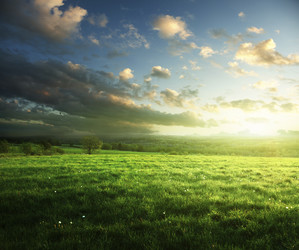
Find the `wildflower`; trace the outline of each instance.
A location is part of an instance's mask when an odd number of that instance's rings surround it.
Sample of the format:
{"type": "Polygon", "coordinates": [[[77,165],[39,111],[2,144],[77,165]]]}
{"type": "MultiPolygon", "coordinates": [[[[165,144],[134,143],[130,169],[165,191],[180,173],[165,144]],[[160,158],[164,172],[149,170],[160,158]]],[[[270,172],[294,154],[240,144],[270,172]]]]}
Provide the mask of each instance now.
{"type": "Polygon", "coordinates": [[[163,212],[164,216],[166,213],[164,210],[163,212]]]}
{"type": "Polygon", "coordinates": [[[83,215],[82,218],[85,218],[85,215],[83,215]]]}
{"type": "Polygon", "coordinates": [[[72,221],[69,223],[72,224],[72,221]]]}
{"type": "Polygon", "coordinates": [[[55,190],[54,192],[56,193],[58,191],[55,190]]]}
{"type": "Polygon", "coordinates": [[[60,224],[61,224],[61,221],[57,222],[60,224]]]}
{"type": "Polygon", "coordinates": [[[289,209],[287,206],[286,209],[289,209]]]}

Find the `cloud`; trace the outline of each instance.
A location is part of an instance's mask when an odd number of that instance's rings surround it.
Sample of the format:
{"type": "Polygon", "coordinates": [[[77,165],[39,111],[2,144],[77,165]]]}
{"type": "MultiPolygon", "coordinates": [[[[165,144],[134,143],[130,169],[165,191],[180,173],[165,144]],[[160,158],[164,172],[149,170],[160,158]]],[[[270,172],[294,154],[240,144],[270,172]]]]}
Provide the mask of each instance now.
{"type": "Polygon", "coordinates": [[[132,24],[126,24],[122,26],[129,31],[125,33],[120,34],[120,38],[123,39],[124,39],[126,46],[133,48],[138,48],[142,46],[143,46],[147,49],[151,48],[149,43],[145,38],[145,37],[138,33],[138,31],[136,27],[132,24]]]}
{"type": "MultiPolygon", "coordinates": [[[[92,70],[81,65],[70,62],[66,64],[61,62],[52,60],[46,61],[29,62],[22,56],[0,51],[0,100],[0,111],[1,115],[0,130],[0,135],[57,135],[55,136],[92,133],[100,134],[119,133],[149,133],[154,131],[153,125],[200,127],[215,126],[216,124],[211,121],[200,120],[196,114],[189,112],[174,114],[152,110],[148,105],[136,104],[132,97],[132,92],[142,85],[130,84],[131,88],[121,86],[112,73],[92,70]]],[[[131,79],[132,71],[128,68],[120,72],[120,78],[131,79]]]]}
{"type": "Polygon", "coordinates": [[[144,82],[146,83],[150,83],[152,80],[152,78],[147,76],[145,77],[144,78],[144,82]]]}
{"type": "Polygon", "coordinates": [[[93,35],[89,35],[91,36],[88,36],[88,38],[92,43],[96,45],[100,45],[100,43],[98,39],[96,39],[93,35]]]}
{"type": "Polygon", "coordinates": [[[179,78],[180,79],[184,79],[186,77],[184,75],[180,75],[179,78]]]}
{"type": "Polygon", "coordinates": [[[99,26],[100,27],[106,27],[108,23],[108,19],[106,15],[104,14],[100,14],[98,15],[91,15],[88,19],[88,20],[90,23],[90,24],[99,26]]]}
{"type": "Polygon", "coordinates": [[[0,12],[6,22],[16,26],[27,30],[27,31],[36,33],[39,35],[52,40],[61,41],[79,34],[79,26],[85,15],[87,15],[87,11],[79,6],[74,7],[70,6],[63,11],[59,8],[64,5],[64,0],[54,0],[50,1],[46,0],[23,1],[19,0],[12,0],[10,1],[4,0],[0,12]]]}
{"type": "Polygon", "coordinates": [[[240,100],[236,100],[229,102],[222,102],[220,103],[220,107],[225,108],[237,108],[242,110],[246,112],[250,112],[255,111],[259,109],[260,109],[261,104],[265,104],[264,103],[263,101],[247,99],[242,99],[240,100]]]}
{"type": "Polygon", "coordinates": [[[188,30],[187,31],[187,26],[185,22],[180,18],[182,17],[175,17],[168,15],[163,15],[165,16],[160,16],[156,19],[154,20],[153,24],[153,28],[154,30],[158,30],[161,37],[164,38],[169,39],[174,37],[177,35],[183,40],[185,40],[190,36],[193,34],[188,30]]]}
{"type": "Polygon", "coordinates": [[[241,12],[238,13],[238,17],[243,18],[245,17],[245,13],[241,11],[241,12]]]}
{"type": "Polygon", "coordinates": [[[180,97],[178,92],[174,90],[167,88],[163,92],[162,90],[160,94],[165,103],[171,106],[178,107],[184,108],[184,99],[180,97]]]}
{"type": "Polygon", "coordinates": [[[214,30],[210,30],[209,32],[212,37],[212,38],[217,39],[226,39],[226,41],[225,43],[232,47],[243,41],[246,37],[250,37],[249,36],[248,34],[243,34],[239,33],[235,35],[229,35],[225,29],[212,29],[214,30]]]}
{"type": "Polygon", "coordinates": [[[299,105],[292,103],[284,103],[286,104],[281,104],[280,107],[281,108],[283,112],[297,112],[298,110],[299,105]]]}
{"type": "Polygon", "coordinates": [[[203,46],[199,48],[201,49],[201,50],[199,54],[200,55],[205,58],[211,57],[212,55],[218,53],[215,51],[210,47],[206,46],[203,46]]]}
{"type": "Polygon", "coordinates": [[[153,65],[152,70],[150,75],[154,77],[163,78],[165,79],[170,78],[171,74],[170,70],[166,68],[164,68],[160,66],[154,66],[153,65]]]}
{"type": "Polygon", "coordinates": [[[192,42],[190,43],[186,43],[181,41],[175,40],[169,40],[168,45],[169,45],[168,48],[169,53],[174,56],[180,56],[185,53],[188,53],[195,49],[199,49],[199,48],[196,44],[192,42]]]}
{"type": "Polygon", "coordinates": [[[253,88],[257,89],[266,90],[270,92],[277,92],[277,85],[278,87],[277,81],[271,80],[273,81],[259,81],[251,85],[253,88]]]}
{"type": "Polygon", "coordinates": [[[261,117],[249,117],[251,118],[247,118],[246,121],[252,123],[265,123],[269,122],[269,120],[265,118],[261,117]]]}
{"type": "Polygon", "coordinates": [[[107,58],[112,59],[118,57],[123,57],[128,56],[128,53],[124,51],[112,50],[108,52],[106,56],[107,58]]]}
{"type": "Polygon", "coordinates": [[[247,31],[251,33],[261,34],[264,33],[264,29],[262,28],[258,28],[253,26],[248,28],[247,27],[247,31]]]}
{"type": "Polygon", "coordinates": [[[134,72],[129,68],[124,69],[123,71],[119,72],[119,77],[120,81],[122,81],[127,82],[128,80],[133,78],[134,76],[132,72],[134,72]]]}
{"type": "Polygon", "coordinates": [[[299,64],[299,55],[293,54],[286,57],[283,56],[275,50],[276,45],[272,38],[261,42],[255,45],[251,43],[245,43],[241,44],[237,52],[236,51],[235,59],[243,61],[251,65],[267,66],[276,65],[290,65],[299,64]]]}
{"type": "Polygon", "coordinates": [[[195,104],[196,98],[198,94],[198,90],[192,90],[187,87],[185,87],[180,93],[175,90],[167,88],[163,91],[160,92],[160,95],[164,102],[166,104],[173,107],[184,108],[195,108],[195,104]]]}
{"type": "Polygon", "coordinates": [[[228,64],[229,66],[225,72],[230,74],[231,75],[236,78],[244,76],[257,76],[257,74],[253,71],[247,71],[239,67],[239,66],[238,62],[229,62],[228,64]]]}
{"type": "Polygon", "coordinates": [[[188,43],[173,39],[170,39],[168,42],[168,51],[171,55],[175,56],[179,56],[185,53],[186,53],[190,52],[195,49],[199,49],[199,47],[194,42],[188,43]]]}
{"type": "Polygon", "coordinates": [[[194,71],[201,70],[201,67],[199,66],[197,66],[197,62],[195,61],[189,60],[190,66],[191,64],[191,69],[194,71]]]}
{"type": "Polygon", "coordinates": [[[284,103],[278,104],[277,102],[273,102],[267,103],[261,100],[241,99],[239,100],[235,100],[228,102],[223,101],[219,103],[219,107],[224,108],[234,108],[242,110],[245,112],[253,112],[265,109],[273,113],[282,112],[298,112],[298,109],[299,105],[295,103],[284,103]]]}
{"type": "Polygon", "coordinates": [[[214,113],[219,113],[219,109],[218,105],[214,104],[207,104],[203,106],[202,105],[201,109],[207,112],[214,113]]]}

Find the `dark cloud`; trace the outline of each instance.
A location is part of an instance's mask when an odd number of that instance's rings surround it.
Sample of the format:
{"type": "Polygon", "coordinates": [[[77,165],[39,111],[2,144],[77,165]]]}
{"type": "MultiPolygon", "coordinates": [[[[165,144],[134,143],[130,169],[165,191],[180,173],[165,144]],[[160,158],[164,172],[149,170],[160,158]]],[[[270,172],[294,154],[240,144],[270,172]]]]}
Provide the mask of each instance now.
{"type": "Polygon", "coordinates": [[[74,35],[79,34],[79,27],[80,23],[87,14],[86,10],[78,6],[73,7],[71,6],[62,11],[61,8],[64,4],[63,1],[49,1],[45,0],[33,1],[11,0],[2,0],[0,7],[1,20],[4,22],[44,37],[51,40],[60,41],[70,38],[74,35]]]}
{"type": "Polygon", "coordinates": [[[124,51],[112,50],[108,52],[106,56],[108,59],[111,59],[119,57],[123,57],[128,56],[128,53],[124,51]]]}
{"type": "Polygon", "coordinates": [[[70,62],[66,63],[51,60],[47,61],[29,62],[22,56],[6,52],[0,51],[0,67],[1,119],[1,126],[7,133],[7,124],[12,124],[11,129],[22,126],[40,128],[43,133],[49,130],[49,134],[58,133],[57,130],[69,133],[83,131],[90,133],[136,133],[140,132],[145,133],[153,131],[153,125],[197,127],[215,126],[215,123],[201,121],[194,113],[188,112],[177,114],[165,113],[153,110],[149,106],[136,104],[133,100],[134,88],[141,86],[137,84],[131,84],[131,89],[125,86],[121,87],[118,80],[112,73],[91,70],[81,65],[70,62]]]}

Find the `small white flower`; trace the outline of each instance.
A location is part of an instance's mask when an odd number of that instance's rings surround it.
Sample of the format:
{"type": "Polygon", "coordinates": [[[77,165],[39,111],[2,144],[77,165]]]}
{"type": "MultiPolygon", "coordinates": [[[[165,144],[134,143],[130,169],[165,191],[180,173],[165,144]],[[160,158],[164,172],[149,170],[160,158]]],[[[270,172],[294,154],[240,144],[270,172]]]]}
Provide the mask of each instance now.
{"type": "Polygon", "coordinates": [[[166,213],[164,210],[163,212],[164,216],[166,213]]]}
{"type": "Polygon", "coordinates": [[[61,224],[61,221],[57,222],[60,224],[61,224]]]}
{"type": "Polygon", "coordinates": [[[69,223],[72,224],[72,221],[69,223]]]}
{"type": "Polygon", "coordinates": [[[287,206],[286,209],[289,209],[287,206]]]}
{"type": "Polygon", "coordinates": [[[54,192],[56,193],[58,191],[55,190],[54,192]]]}
{"type": "Polygon", "coordinates": [[[85,215],[83,215],[82,218],[85,218],[85,215]]]}

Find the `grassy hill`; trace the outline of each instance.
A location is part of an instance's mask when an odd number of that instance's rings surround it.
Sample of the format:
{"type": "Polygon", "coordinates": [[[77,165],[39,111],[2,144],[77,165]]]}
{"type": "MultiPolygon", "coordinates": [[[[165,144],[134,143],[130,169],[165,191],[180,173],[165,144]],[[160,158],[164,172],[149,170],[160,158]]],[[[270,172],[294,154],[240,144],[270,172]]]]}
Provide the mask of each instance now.
{"type": "Polygon", "coordinates": [[[48,156],[16,156],[0,158],[0,249],[298,249],[299,215],[298,176],[299,158],[276,158],[224,156],[172,155],[156,153],[119,153],[112,151],[102,151],[102,154],[93,155],[71,154],[48,156]]]}

